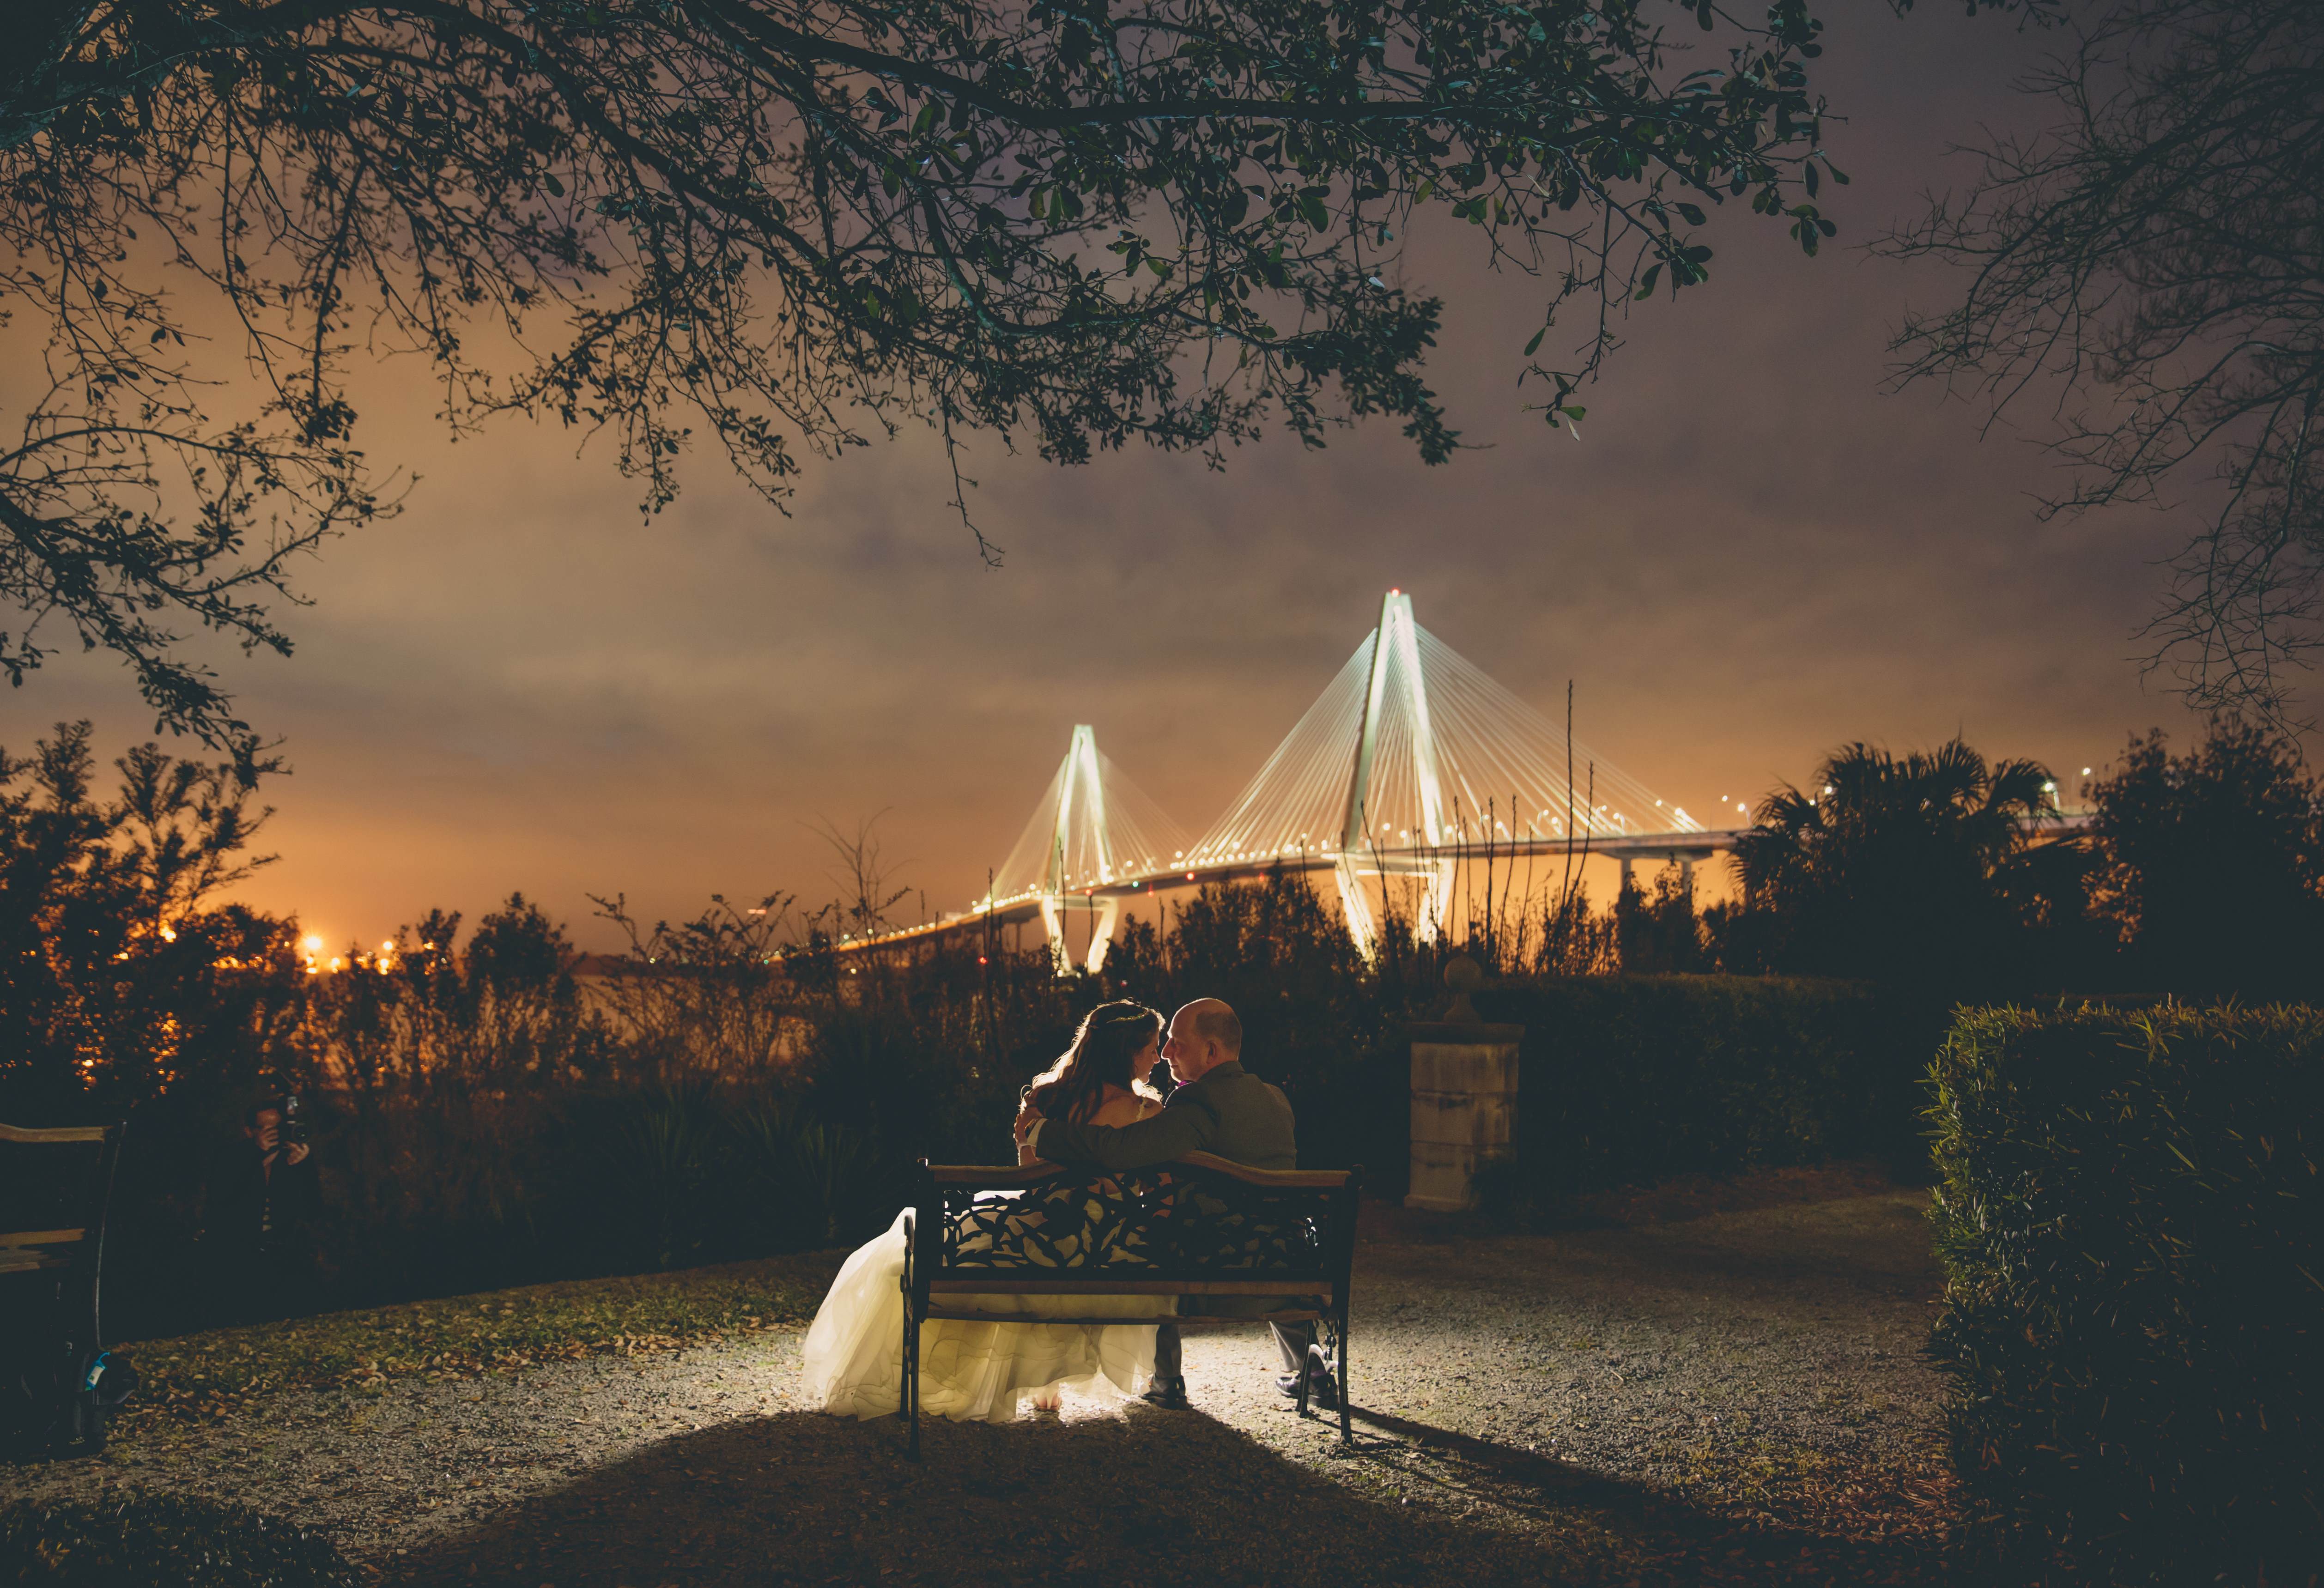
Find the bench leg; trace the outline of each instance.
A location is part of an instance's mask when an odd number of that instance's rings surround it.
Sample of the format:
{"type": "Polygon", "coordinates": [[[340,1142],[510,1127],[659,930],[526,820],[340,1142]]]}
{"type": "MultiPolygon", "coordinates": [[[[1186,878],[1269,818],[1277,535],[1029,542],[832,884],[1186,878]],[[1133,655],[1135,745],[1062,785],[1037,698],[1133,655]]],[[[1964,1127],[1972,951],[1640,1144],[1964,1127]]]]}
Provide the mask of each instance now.
{"type": "Polygon", "coordinates": [[[917,1316],[914,1267],[915,1251],[913,1221],[908,1218],[905,1224],[906,1252],[900,1284],[902,1297],[902,1325],[899,1344],[899,1415],[908,1424],[908,1459],[917,1462],[920,1459],[918,1413],[918,1353],[920,1331],[917,1316]]]}
{"type": "Polygon", "coordinates": [[[1349,1322],[1347,1315],[1343,1310],[1335,1320],[1336,1349],[1336,1372],[1339,1405],[1340,1438],[1342,1447],[1352,1445],[1351,1403],[1351,1394],[1349,1375],[1349,1322]]]}
{"type": "Polygon", "coordinates": [[[903,1366],[904,1377],[901,1394],[908,1421],[908,1458],[915,1462],[920,1461],[920,1328],[908,1302],[906,1312],[906,1340],[903,1366]]]}

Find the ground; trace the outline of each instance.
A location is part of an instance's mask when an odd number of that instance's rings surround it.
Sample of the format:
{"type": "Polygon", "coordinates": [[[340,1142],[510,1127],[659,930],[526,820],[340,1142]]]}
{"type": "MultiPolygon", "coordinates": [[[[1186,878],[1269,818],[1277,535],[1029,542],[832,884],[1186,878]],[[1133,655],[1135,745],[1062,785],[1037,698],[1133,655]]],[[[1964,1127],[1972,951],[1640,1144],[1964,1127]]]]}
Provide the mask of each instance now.
{"type": "Polygon", "coordinates": [[[1379,1214],[1359,1248],[1351,1371],[1357,1445],[1342,1454],[1333,1424],[1299,1420],[1271,1386],[1272,1351],[1260,1330],[1189,1334],[1190,1413],[1083,1399],[1006,1426],[931,1425],[920,1465],[906,1461],[899,1426],[830,1418],[798,1399],[800,1318],[839,1256],[633,1283],[605,1318],[664,1315],[668,1334],[630,1334],[559,1353],[541,1323],[521,1350],[509,1331],[604,1295],[577,1286],[366,1314],[342,1325],[408,1343],[401,1358],[291,1334],[149,1350],[180,1396],[131,1423],[101,1461],[14,1469],[0,1485],[38,1497],[161,1487],[244,1502],[318,1525],[381,1582],[416,1584],[1064,1583],[1931,1583],[1958,1578],[1945,1543],[1959,1528],[1938,1444],[1942,1386],[1921,1354],[1938,1288],[1918,1192],[1821,1181],[1821,1198],[1561,1234],[1488,1234],[1465,1223],[1379,1214]],[[327,1388],[302,1388],[266,1362],[328,1359],[327,1388]],[[710,1290],[713,1325],[687,1330],[668,1299],[710,1290]]]}

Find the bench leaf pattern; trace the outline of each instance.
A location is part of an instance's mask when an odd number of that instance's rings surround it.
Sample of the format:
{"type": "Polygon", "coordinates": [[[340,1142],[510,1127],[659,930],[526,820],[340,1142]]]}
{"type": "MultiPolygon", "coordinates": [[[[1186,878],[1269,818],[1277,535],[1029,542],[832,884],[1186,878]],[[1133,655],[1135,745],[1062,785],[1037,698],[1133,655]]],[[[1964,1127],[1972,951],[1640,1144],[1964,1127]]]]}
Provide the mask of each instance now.
{"type": "Polygon", "coordinates": [[[1052,1180],[1020,1192],[945,1187],[945,1270],[1065,1269],[1101,1267],[1166,1274],[1241,1272],[1318,1276],[1323,1264],[1323,1205],[1315,1193],[1257,1187],[1167,1168],[1052,1180]]]}

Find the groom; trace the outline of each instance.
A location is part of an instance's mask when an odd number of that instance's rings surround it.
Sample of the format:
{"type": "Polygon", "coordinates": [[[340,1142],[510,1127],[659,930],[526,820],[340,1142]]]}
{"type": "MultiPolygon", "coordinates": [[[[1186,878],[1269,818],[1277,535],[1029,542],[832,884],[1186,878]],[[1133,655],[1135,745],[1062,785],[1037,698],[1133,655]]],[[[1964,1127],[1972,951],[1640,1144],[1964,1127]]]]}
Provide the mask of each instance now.
{"type": "MultiPolygon", "coordinates": [[[[1017,1120],[1017,1135],[1040,1159],[1061,1164],[1091,1164],[1116,1172],[1161,1164],[1198,1150],[1260,1170],[1287,1170],[1297,1167],[1293,1113],[1281,1089],[1248,1073],[1240,1065],[1241,1025],[1232,1010],[1220,1000],[1205,998],[1186,1004],[1172,1018],[1163,1055],[1177,1085],[1161,1113],[1138,1123],[1111,1128],[1047,1120],[1028,1107],[1017,1120]]],[[[1329,1368],[1319,1359],[1310,1365],[1313,1325],[1272,1325],[1286,1371],[1276,1382],[1286,1396],[1296,1396],[1302,1371],[1312,1371],[1309,1398],[1326,1409],[1337,1407],[1337,1393],[1329,1368]]],[[[1187,1407],[1177,1326],[1157,1325],[1154,1383],[1145,1399],[1175,1410],[1187,1407]]]]}

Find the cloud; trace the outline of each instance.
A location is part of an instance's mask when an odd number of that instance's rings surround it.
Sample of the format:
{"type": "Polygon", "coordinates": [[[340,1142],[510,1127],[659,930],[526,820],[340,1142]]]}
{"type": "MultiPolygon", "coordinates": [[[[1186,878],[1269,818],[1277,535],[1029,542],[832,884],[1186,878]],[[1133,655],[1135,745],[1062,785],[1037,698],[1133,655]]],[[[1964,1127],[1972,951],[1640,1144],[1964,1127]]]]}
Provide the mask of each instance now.
{"type": "MultiPolygon", "coordinates": [[[[1467,227],[1425,236],[1406,273],[1449,302],[1433,377],[1475,449],[1432,471],[1388,426],[1366,425],[1316,453],[1279,440],[1240,451],[1219,474],[1193,458],[1139,453],[1062,471],[979,437],[969,457],[978,521],[1009,553],[1000,571],[976,563],[934,439],[920,432],[811,467],[785,517],[700,457],[675,508],[641,520],[634,485],[571,433],[506,424],[453,446],[416,371],[380,372],[364,400],[366,445],[421,474],[403,518],[329,548],[303,582],[315,605],[290,614],[297,658],[222,662],[254,721],[286,736],[297,774],[271,789],[283,859],[250,892],[337,936],[374,937],[436,903],[476,912],[517,888],[579,920],[587,891],[623,889],[647,915],[684,912],[710,891],[823,890],[826,854],[805,823],[890,809],[881,830],[936,906],[958,907],[1011,844],[1077,721],[1185,826],[1199,830],[1232,797],[1362,636],[1388,586],[1412,590],[1424,625],[1553,716],[1573,679],[1581,736],[1667,799],[1702,810],[1720,790],[1754,796],[1850,737],[1922,744],[1962,728],[1983,749],[2086,765],[2176,706],[2142,692],[2126,636],[2144,615],[2169,525],[2144,516],[2038,528],[2028,494],[2053,482],[2040,454],[2006,434],[1980,440],[1978,410],[1927,392],[1882,397],[1885,333],[1910,296],[1933,301],[1950,285],[1834,246],[1808,262],[1773,224],[1721,213],[1711,287],[1637,307],[1578,439],[1522,411],[1517,351],[1539,323],[1541,283],[1481,274],[1467,227]]],[[[1830,142],[1858,180],[1832,197],[1849,243],[1911,208],[1942,143],[2012,107],[2000,88],[2027,46],[2001,25],[1865,7],[1834,32],[1830,93],[1858,114],[1830,142]]],[[[8,701],[12,745],[59,715],[95,714],[109,743],[144,725],[109,666],[69,663],[8,701]]]]}

